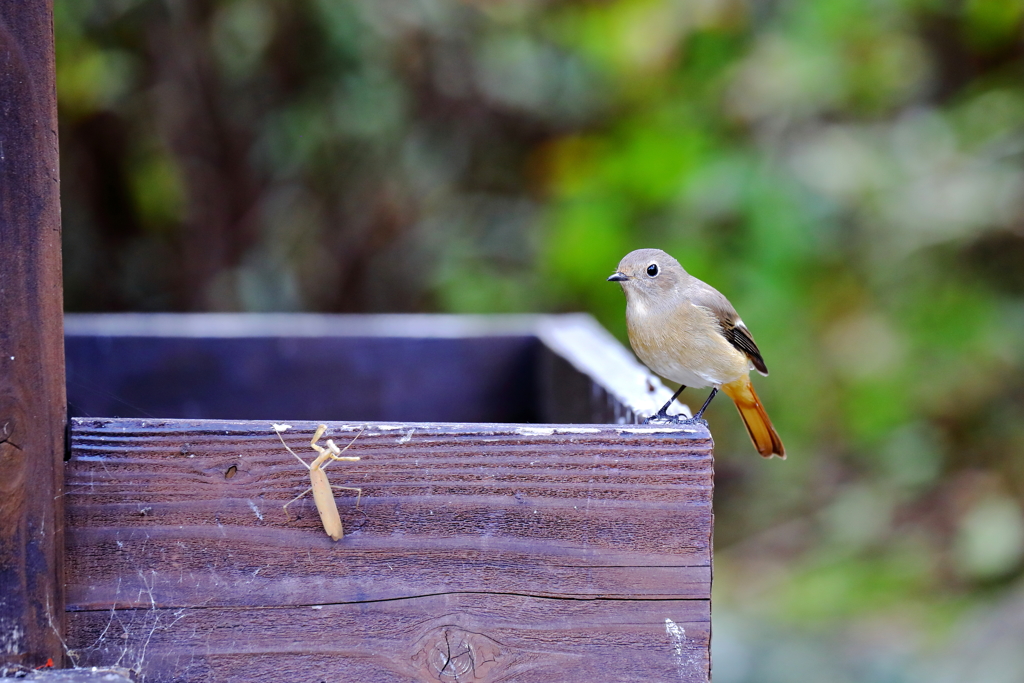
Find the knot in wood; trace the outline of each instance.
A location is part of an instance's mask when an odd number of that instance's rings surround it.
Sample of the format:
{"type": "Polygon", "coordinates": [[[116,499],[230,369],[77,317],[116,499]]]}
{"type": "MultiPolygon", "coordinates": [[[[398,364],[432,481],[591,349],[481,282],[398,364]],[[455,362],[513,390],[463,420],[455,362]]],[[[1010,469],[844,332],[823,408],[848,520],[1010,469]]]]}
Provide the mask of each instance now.
{"type": "Polygon", "coordinates": [[[453,626],[439,626],[418,641],[419,646],[412,658],[424,680],[450,680],[455,681],[474,680],[478,681],[493,680],[498,672],[505,668],[505,651],[501,644],[485,635],[469,631],[453,626]]]}
{"type": "Polygon", "coordinates": [[[24,406],[7,394],[0,394],[0,443],[6,443],[12,447],[20,449],[21,434],[15,435],[20,431],[19,427],[24,413],[24,406]]]}

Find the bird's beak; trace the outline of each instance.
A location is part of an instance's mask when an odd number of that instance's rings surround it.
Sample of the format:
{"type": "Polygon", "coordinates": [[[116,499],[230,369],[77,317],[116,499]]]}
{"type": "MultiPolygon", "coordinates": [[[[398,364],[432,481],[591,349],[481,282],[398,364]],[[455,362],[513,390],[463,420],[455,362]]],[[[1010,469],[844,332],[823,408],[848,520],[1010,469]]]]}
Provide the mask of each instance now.
{"type": "Polygon", "coordinates": [[[607,281],[616,282],[621,282],[630,279],[628,276],[618,271],[617,271],[607,278],[607,281]]]}

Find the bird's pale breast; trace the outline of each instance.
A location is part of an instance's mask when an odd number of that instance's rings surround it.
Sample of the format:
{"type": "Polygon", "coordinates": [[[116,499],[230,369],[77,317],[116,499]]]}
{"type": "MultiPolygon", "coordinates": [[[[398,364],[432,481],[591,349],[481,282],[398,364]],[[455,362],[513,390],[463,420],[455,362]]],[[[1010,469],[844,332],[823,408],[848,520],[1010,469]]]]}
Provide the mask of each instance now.
{"type": "Polygon", "coordinates": [[[720,385],[731,381],[749,372],[751,365],[749,359],[726,340],[713,313],[686,301],[674,307],[668,313],[663,309],[648,307],[637,301],[629,301],[627,305],[627,324],[630,343],[637,355],[651,370],[665,378],[687,386],[697,388],[720,385]]]}

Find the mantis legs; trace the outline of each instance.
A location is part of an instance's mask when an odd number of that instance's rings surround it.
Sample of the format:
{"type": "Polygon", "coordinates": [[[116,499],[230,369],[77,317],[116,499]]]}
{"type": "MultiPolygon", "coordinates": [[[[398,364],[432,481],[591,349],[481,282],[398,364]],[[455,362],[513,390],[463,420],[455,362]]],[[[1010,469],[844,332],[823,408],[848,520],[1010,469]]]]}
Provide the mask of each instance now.
{"type": "Polygon", "coordinates": [[[317,444],[327,429],[325,425],[319,425],[309,444],[319,454],[309,465],[285,443],[281,434],[288,426],[275,424],[274,429],[285,448],[309,470],[311,486],[283,506],[288,517],[287,507],[301,498],[311,491],[325,531],[335,542],[343,537],[343,528],[335,499],[332,492],[332,488],[358,491],[359,495],[356,504],[357,508],[362,494],[361,488],[330,485],[325,469],[331,461],[346,461],[351,462],[360,460],[359,456],[345,456],[341,455],[355,442],[365,429],[361,429],[342,450],[331,439],[327,440],[325,448],[317,444]]]}

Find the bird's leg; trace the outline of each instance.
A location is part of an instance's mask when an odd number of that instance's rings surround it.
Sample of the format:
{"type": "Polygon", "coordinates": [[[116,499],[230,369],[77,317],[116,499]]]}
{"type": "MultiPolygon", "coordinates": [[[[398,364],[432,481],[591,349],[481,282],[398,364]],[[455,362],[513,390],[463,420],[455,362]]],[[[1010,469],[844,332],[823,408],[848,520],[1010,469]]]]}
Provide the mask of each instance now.
{"type": "Polygon", "coordinates": [[[648,418],[644,422],[644,424],[654,421],[669,420],[677,419],[667,415],[667,410],[687,386],[681,385],[665,405],[654,415],[648,418]]]}
{"type": "Polygon", "coordinates": [[[702,417],[707,407],[718,392],[718,388],[714,387],[706,400],[700,409],[693,418],[685,421],[690,422],[699,422],[703,421],[702,417]]]}
{"type": "Polygon", "coordinates": [[[673,395],[669,400],[658,412],[655,417],[658,418],[666,418],[668,409],[671,405],[681,394],[686,387],[685,385],[681,385],[677,391],[673,395]]]}

